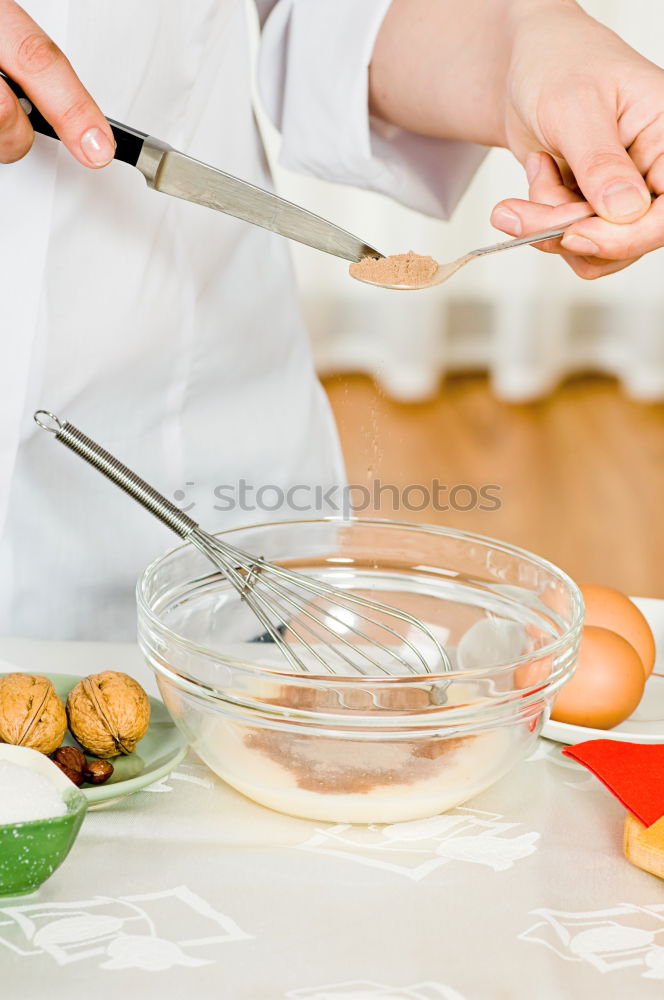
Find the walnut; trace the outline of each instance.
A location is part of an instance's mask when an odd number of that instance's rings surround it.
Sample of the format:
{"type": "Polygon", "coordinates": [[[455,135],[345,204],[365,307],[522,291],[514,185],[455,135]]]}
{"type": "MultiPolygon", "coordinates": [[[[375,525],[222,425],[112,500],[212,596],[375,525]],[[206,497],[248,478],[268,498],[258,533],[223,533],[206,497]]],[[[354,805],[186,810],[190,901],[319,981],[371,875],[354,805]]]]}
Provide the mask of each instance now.
{"type": "Polygon", "coordinates": [[[91,754],[101,758],[108,758],[133,752],[138,741],[142,739],[148,729],[150,713],[150,705],[145,690],[131,677],[121,672],[106,671],[84,678],[73,688],[68,697],[66,707],[70,730],[81,746],[91,754]]]}
{"type": "Polygon", "coordinates": [[[57,694],[49,678],[21,673],[10,673],[0,678],[0,742],[28,747],[49,754],[59,747],[66,732],[67,721],[63,704],[57,694]]]}

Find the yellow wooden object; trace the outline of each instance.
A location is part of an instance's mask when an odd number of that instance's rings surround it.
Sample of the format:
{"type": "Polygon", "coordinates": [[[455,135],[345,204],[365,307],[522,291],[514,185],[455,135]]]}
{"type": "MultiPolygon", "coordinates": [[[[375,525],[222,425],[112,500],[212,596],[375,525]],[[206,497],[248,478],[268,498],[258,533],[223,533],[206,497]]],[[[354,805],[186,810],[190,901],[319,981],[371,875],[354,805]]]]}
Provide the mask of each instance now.
{"type": "Polygon", "coordinates": [[[624,853],[628,860],[636,866],[659,877],[664,879],[664,816],[650,827],[646,827],[632,815],[628,813],[625,820],[624,831],[624,853]]]}

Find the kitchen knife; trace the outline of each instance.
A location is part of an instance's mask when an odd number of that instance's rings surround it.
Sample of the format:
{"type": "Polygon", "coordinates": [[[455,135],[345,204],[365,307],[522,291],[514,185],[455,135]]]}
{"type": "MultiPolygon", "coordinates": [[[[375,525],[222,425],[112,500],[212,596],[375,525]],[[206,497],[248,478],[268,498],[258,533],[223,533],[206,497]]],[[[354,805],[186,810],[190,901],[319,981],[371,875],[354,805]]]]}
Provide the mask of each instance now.
{"type": "MultiPolygon", "coordinates": [[[[117,144],[115,159],[137,168],[146,179],[148,186],[159,192],[208,207],[251,223],[288,238],[350,261],[358,261],[368,255],[379,259],[383,255],[357,237],[299,206],[234,176],[196,160],[172,148],[160,140],[108,118],[117,144]]],[[[18,84],[0,72],[0,77],[14,92],[36,132],[58,139],[57,134],[18,84]]]]}

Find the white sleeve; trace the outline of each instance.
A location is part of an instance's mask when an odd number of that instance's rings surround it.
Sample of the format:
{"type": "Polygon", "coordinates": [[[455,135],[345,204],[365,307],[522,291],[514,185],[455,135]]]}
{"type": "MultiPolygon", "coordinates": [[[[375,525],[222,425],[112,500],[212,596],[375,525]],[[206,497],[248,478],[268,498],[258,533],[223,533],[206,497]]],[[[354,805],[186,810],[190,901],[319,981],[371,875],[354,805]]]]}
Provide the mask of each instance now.
{"type": "Polygon", "coordinates": [[[458,141],[439,139],[419,135],[371,118],[368,111],[368,69],[379,29],[392,0],[278,0],[258,0],[259,15],[264,23],[258,62],[258,87],[267,114],[282,134],[279,162],[287,168],[329,180],[380,192],[428,215],[448,218],[488,150],[483,147],[458,141]]]}

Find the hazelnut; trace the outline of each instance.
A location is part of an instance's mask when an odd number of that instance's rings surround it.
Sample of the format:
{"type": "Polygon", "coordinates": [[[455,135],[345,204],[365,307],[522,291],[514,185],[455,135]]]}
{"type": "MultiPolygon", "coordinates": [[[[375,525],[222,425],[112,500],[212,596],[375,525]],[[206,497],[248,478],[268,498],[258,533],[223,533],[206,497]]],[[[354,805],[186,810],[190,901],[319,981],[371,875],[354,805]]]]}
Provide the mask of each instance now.
{"type": "Polygon", "coordinates": [[[52,759],[57,765],[82,774],[87,766],[87,761],[85,756],[79,748],[68,746],[60,746],[52,755],[52,759]]]}
{"type": "Polygon", "coordinates": [[[150,705],[146,693],[133,678],[121,672],[106,671],[85,678],[74,687],[68,696],[66,708],[70,731],[85,750],[97,757],[106,758],[132,753],[147,731],[150,717],[150,705]]]}
{"type": "Polygon", "coordinates": [[[69,780],[73,782],[78,788],[84,783],[84,775],[82,771],[75,770],[64,764],[54,761],[56,765],[69,780]]]}
{"type": "Polygon", "coordinates": [[[96,785],[102,784],[110,778],[114,772],[114,768],[110,761],[98,759],[89,762],[83,774],[83,780],[91,784],[96,785]]]}
{"type": "Polygon", "coordinates": [[[34,676],[23,673],[10,673],[0,678],[0,741],[10,744],[28,747],[49,754],[59,747],[66,732],[67,722],[64,707],[50,680],[42,676],[34,676]]]}

